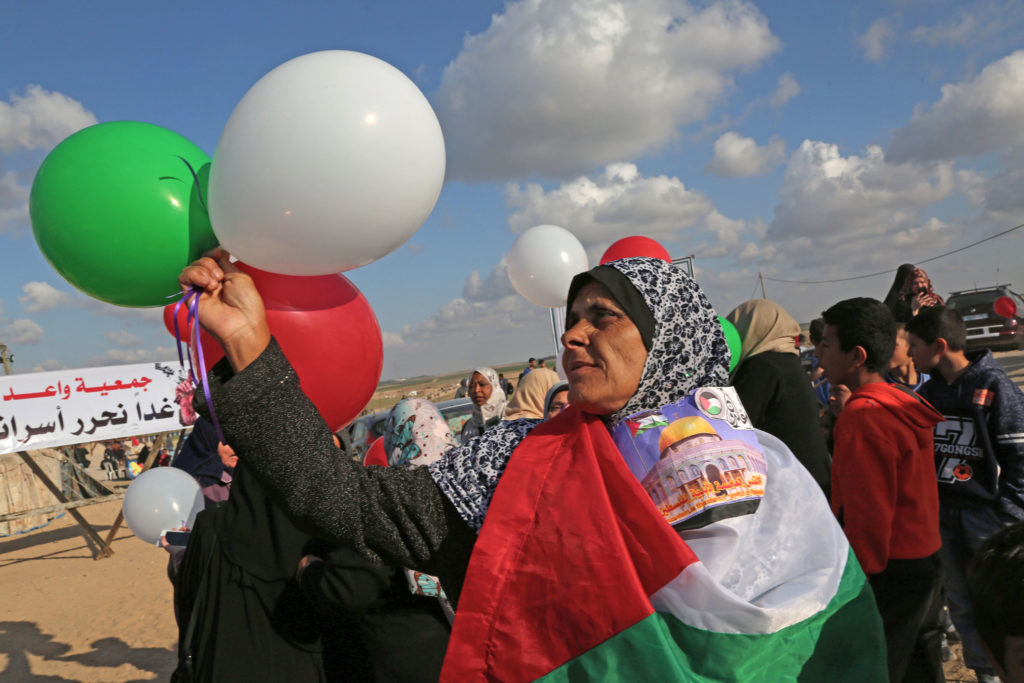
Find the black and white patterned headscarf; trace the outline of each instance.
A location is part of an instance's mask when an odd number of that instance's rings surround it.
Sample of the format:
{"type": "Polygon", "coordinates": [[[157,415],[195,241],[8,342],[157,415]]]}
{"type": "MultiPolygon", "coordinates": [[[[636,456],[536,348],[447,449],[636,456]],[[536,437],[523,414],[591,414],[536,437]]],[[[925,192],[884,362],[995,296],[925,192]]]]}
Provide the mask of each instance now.
{"type": "MultiPolygon", "coordinates": [[[[700,386],[724,386],[728,384],[729,351],[715,312],[697,283],[681,270],[659,259],[647,258],[630,258],[611,262],[576,276],[570,288],[569,305],[585,283],[595,280],[605,285],[637,326],[649,353],[637,391],[621,409],[609,417],[611,425],[640,410],[653,409],[680,399],[700,386]]],[[[503,423],[465,444],[451,450],[445,457],[429,466],[431,476],[465,521],[477,531],[481,528],[491,499],[512,452],[541,420],[524,419],[503,423]]]]}

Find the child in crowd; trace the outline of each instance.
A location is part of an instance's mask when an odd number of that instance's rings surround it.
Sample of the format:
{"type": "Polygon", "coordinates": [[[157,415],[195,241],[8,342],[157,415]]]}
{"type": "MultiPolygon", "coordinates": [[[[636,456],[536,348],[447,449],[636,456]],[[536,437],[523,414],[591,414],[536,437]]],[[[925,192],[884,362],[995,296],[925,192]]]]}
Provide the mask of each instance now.
{"type": "Polygon", "coordinates": [[[880,302],[866,297],[841,301],[823,313],[825,326],[821,342],[816,349],[819,365],[832,385],[845,384],[852,392],[836,421],[831,504],[871,584],[884,625],[891,681],[916,680],[944,681],[941,665],[941,632],[938,627],[938,615],[941,608],[941,570],[939,562],[938,497],[932,460],[932,428],[943,418],[911,390],[886,383],[884,378],[895,344],[895,324],[890,310],[880,302]]]}
{"type": "Polygon", "coordinates": [[[947,418],[936,427],[934,453],[940,500],[940,525],[947,595],[953,622],[963,638],[965,664],[976,671],[979,681],[995,680],[995,672],[983,650],[967,593],[966,574],[968,565],[983,540],[1012,522],[1024,520],[1024,395],[987,350],[965,354],[966,329],[958,311],[944,306],[926,307],[907,325],[911,355],[918,370],[931,373],[931,379],[922,386],[919,393],[947,418]]]}
{"type": "Polygon", "coordinates": [[[1008,683],[1024,683],[1024,523],[1018,523],[1004,528],[991,536],[980,546],[968,569],[968,588],[981,639],[995,663],[1001,677],[1008,683]]]}
{"type": "Polygon", "coordinates": [[[897,323],[897,332],[896,343],[892,357],[889,363],[889,368],[886,378],[888,382],[905,386],[916,392],[930,377],[929,373],[916,370],[913,360],[909,354],[909,340],[905,323],[897,323]]]}

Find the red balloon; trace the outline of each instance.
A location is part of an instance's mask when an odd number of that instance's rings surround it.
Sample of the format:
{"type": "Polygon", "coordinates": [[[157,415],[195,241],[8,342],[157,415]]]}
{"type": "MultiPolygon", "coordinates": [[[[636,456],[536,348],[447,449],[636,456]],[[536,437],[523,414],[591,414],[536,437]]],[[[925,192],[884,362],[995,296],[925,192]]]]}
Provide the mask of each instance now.
{"type": "Polygon", "coordinates": [[[1004,318],[1011,318],[1017,315],[1017,307],[1014,301],[1009,296],[1001,296],[994,301],[993,306],[994,312],[1004,318]]]}
{"type": "MultiPolygon", "coordinates": [[[[178,324],[180,333],[184,341],[190,341],[190,329],[187,321],[188,309],[183,303],[178,312],[178,324]]],[[[174,325],[174,310],[177,302],[164,306],[163,315],[163,321],[168,332],[172,337],[176,337],[174,325]]]]}
{"type": "MultiPolygon", "coordinates": [[[[341,274],[309,277],[280,275],[259,270],[237,261],[235,266],[252,277],[265,305],[268,327],[297,372],[303,391],[313,402],[332,431],[338,431],[357,417],[370,400],[380,380],[383,358],[381,331],[373,310],[357,287],[341,274]]],[[[225,355],[214,339],[201,330],[200,337],[206,372],[225,355]]],[[[165,324],[173,336],[173,304],[164,309],[165,324]]],[[[188,340],[184,305],[179,313],[181,334],[188,340]]]]}
{"type": "Polygon", "coordinates": [[[614,242],[605,252],[601,258],[600,265],[619,259],[631,257],[648,257],[657,258],[671,263],[672,259],[668,251],[658,242],[650,238],[642,236],[629,236],[614,242]]]}
{"type": "Polygon", "coordinates": [[[367,466],[371,465],[388,466],[387,454],[385,452],[382,437],[378,437],[370,446],[365,454],[363,464],[367,466]]]}

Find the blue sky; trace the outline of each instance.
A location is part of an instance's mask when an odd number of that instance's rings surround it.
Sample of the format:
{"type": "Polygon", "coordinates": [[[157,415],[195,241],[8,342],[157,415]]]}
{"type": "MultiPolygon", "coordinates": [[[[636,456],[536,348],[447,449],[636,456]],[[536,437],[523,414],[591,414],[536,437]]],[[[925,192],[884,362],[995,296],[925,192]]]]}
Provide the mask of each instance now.
{"type": "MultiPolygon", "coordinates": [[[[259,77],[290,58],[322,49],[355,49],[383,58],[410,76],[431,100],[445,131],[449,173],[434,213],[405,246],[370,266],[347,273],[369,299],[385,332],[385,377],[452,371],[554,352],[545,310],[529,305],[510,290],[503,259],[519,231],[540,223],[556,223],[578,235],[595,263],[608,243],[628,234],[645,234],[660,240],[676,256],[695,254],[698,279],[722,314],[753,295],[758,272],[785,280],[822,280],[874,272],[921,260],[1024,222],[1024,8],[1018,2],[685,2],[678,0],[486,2],[270,2],[86,3],[12,1],[0,8],[0,341],[13,349],[18,372],[171,358],[174,352],[157,310],[121,309],[89,300],[66,284],[38,252],[28,220],[27,197],[35,171],[47,152],[68,134],[98,121],[141,120],[176,130],[212,155],[234,105],[259,77]]],[[[999,282],[1024,287],[1024,230],[925,266],[940,292],[999,282]]],[[[839,285],[768,284],[768,293],[804,322],[841,297],[885,295],[891,275],[839,285]]]]}

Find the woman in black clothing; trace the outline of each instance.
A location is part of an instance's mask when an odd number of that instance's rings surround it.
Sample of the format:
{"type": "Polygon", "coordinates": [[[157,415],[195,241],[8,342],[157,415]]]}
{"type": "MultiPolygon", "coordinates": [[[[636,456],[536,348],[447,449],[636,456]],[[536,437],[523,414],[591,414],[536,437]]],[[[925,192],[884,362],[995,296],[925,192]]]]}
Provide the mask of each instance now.
{"type": "Polygon", "coordinates": [[[738,330],[742,343],[740,359],[731,376],[731,380],[754,426],[776,436],[785,443],[828,496],[830,488],[830,460],[825,441],[819,428],[818,407],[808,375],[801,365],[795,339],[802,333],[799,324],[776,302],[764,298],[741,303],[726,317],[738,330]]]}

